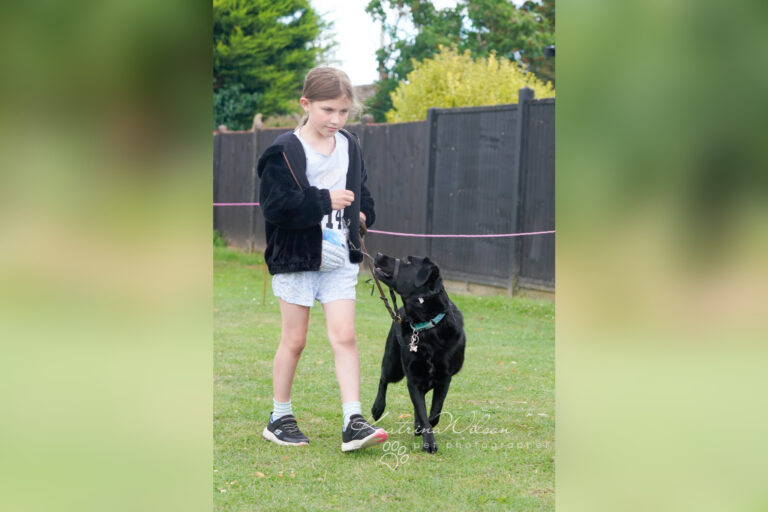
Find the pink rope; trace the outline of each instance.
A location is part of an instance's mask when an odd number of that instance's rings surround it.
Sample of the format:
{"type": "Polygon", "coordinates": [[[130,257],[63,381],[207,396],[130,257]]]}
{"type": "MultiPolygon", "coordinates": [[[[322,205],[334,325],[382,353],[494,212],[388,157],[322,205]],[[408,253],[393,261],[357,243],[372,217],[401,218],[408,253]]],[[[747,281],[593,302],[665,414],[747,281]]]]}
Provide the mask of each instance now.
{"type": "MultiPolygon", "coordinates": [[[[405,233],[384,231],[369,229],[368,232],[372,233],[395,236],[430,238],[489,238],[512,237],[546,234],[554,234],[555,230],[521,233],[497,234],[483,234],[479,235],[463,234],[423,234],[405,233]]],[[[213,206],[260,206],[260,203],[213,203],[213,206]]]]}
{"type": "Polygon", "coordinates": [[[367,232],[396,236],[414,237],[435,238],[482,238],[505,237],[514,237],[531,235],[548,234],[555,233],[555,230],[547,231],[532,232],[522,233],[498,234],[483,234],[479,235],[465,234],[421,234],[405,233],[382,231],[370,229],[367,232]]]}

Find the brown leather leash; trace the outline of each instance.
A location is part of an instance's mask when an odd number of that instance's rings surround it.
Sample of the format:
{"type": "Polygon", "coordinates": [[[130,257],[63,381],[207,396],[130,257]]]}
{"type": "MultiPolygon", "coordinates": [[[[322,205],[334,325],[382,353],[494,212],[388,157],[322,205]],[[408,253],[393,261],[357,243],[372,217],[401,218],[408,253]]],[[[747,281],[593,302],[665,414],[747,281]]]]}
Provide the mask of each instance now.
{"type": "Polygon", "coordinates": [[[376,275],[372,264],[373,258],[368,253],[364,243],[364,235],[361,231],[360,237],[361,247],[361,251],[366,258],[367,263],[372,276],[380,293],[380,297],[384,303],[385,306],[392,319],[402,324],[402,318],[396,312],[398,308],[396,298],[394,291],[390,287],[390,295],[395,308],[394,313],[384,293],[381,285],[376,275]]]}

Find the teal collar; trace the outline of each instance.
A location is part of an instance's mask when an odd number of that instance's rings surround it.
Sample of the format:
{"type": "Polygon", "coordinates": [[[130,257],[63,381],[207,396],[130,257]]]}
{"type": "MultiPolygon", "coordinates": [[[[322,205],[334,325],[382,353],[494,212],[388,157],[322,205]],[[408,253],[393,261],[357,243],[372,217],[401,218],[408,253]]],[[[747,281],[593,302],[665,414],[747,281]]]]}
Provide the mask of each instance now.
{"type": "Polygon", "coordinates": [[[429,321],[421,323],[415,325],[409,322],[414,333],[416,333],[428,329],[435,327],[445,316],[445,313],[439,313],[436,317],[429,321]]]}

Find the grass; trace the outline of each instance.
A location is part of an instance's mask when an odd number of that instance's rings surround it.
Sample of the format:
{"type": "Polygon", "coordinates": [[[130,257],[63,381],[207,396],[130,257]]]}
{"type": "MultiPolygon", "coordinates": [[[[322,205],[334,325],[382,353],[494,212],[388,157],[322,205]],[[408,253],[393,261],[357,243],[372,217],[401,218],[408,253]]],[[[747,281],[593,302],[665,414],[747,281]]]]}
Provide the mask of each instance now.
{"type": "MultiPolygon", "coordinates": [[[[322,309],[318,303],[312,308],[307,345],[298,366],[292,394],[294,412],[311,443],[307,448],[279,447],[260,438],[272,404],[271,381],[272,359],[280,337],[280,311],[267,279],[266,305],[261,305],[264,273],[263,254],[214,247],[214,505],[218,511],[341,510],[360,505],[375,510],[399,510],[406,506],[423,510],[554,510],[554,305],[547,301],[501,296],[486,297],[452,294],[452,299],[463,312],[468,339],[464,368],[453,380],[444,408],[455,421],[441,420],[436,437],[440,452],[432,455],[421,452],[419,439],[412,435],[412,407],[404,381],[389,386],[386,415],[377,423],[391,433],[387,445],[349,453],[341,453],[341,406],[332,353],[326,337],[322,309]]],[[[371,297],[367,271],[361,271],[358,293],[356,328],[361,361],[363,414],[370,420],[370,409],[376,393],[380,363],[390,320],[377,294],[371,297]]]]}

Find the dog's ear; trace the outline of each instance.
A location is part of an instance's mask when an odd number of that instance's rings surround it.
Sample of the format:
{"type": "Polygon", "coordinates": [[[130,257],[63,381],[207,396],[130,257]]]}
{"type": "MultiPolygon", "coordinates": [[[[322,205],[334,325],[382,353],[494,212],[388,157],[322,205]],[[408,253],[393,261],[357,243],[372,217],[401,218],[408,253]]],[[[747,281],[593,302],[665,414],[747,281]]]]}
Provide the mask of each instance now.
{"type": "Polygon", "coordinates": [[[425,257],[424,263],[428,264],[423,266],[419,270],[416,276],[415,283],[414,283],[417,287],[421,287],[425,285],[430,282],[434,281],[439,275],[439,271],[438,267],[429,261],[425,257]]]}

